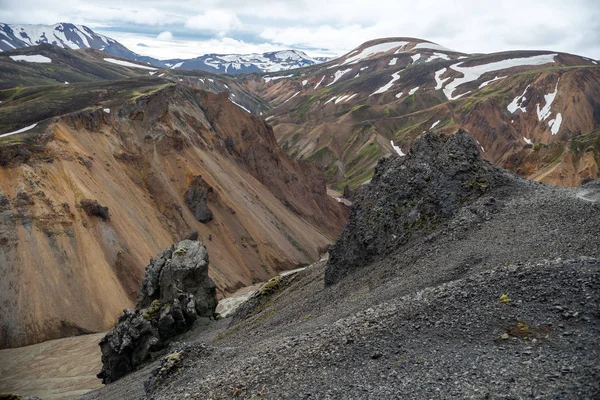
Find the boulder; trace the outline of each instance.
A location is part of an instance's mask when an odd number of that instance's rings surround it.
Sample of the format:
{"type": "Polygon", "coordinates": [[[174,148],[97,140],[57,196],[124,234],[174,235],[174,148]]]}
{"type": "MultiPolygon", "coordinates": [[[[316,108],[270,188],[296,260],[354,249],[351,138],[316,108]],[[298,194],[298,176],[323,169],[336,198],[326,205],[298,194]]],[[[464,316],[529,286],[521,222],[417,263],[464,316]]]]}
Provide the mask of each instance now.
{"type": "Polygon", "coordinates": [[[208,276],[209,257],[206,249],[200,241],[184,240],[175,246],[171,245],[152,259],[146,269],[145,276],[134,312],[126,309],[116,324],[100,342],[103,366],[98,376],[105,383],[113,382],[138,368],[152,358],[153,353],[164,349],[174,337],[189,330],[198,317],[206,317],[210,318],[214,316],[217,303],[215,283],[208,276]]]}
{"type": "Polygon", "coordinates": [[[207,204],[209,195],[212,194],[213,190],[211,186],[207,184],[201,176],[194,176],[184,196],[184,201],[197,220],[202,223],[207,223],[213,219],[213,215],[207,204]]]}

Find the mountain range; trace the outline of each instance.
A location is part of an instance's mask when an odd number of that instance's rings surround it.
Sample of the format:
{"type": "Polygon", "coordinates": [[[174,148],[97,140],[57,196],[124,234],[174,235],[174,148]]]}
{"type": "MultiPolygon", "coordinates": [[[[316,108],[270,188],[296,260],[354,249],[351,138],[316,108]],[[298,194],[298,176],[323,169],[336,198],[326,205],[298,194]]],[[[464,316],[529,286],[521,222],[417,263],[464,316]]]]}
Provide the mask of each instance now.
{"type": "Polygon", "coordinates": [[[255,72],[272,72],[297,68],[316,64],[328,60],[327,58],[311,58],[302,51],[292,50],[269,52],[262,54],[208,54],[192,59],[180,59],[162,60],[137,54],[115,40],[94,32],[86,26],[67,23],[60,23],[53,25],[12,25],[0,23],[0,50],[5,51],[47,43],[63,48],[76,49],[90,48],[104,51],[110,54],[147,64],[155,67],[168,68],[198,69],[213,72],[221,72],[231,74],[235,74],[255,72]]]}
{"type": "MultiPolygon", "coordinates": [[[[308,398],[316,390],[339,398],[364,375],[381,388],[403,376],[402,390],[425,390],[445,381],[444,391],[468,398],[475,390],[447,373],[459,354],[464,360],[485,359],[485,371],[461,362],[460,376],[478,376],[477,393],[507,393],[529,371],[520,354],[548,357],[541,374],[570,393],[592,393],[598,348],[586,344],[573,350],[572,338],[583,337],[591,343],[598,325],[588,289],[598,282],[598,182],[600,159],[600,69],[597,60],[554,51],[515,51],[472,55],[422,39],[401,37],[372,40],[336,59],[282,71],[306,60],[301,52],[289,51],[262,56],[212,55],[196,60],[155,61],[132,53],[117,42],[81,26],[64,24],[36,29],[3,24],[0,33],[0,207],[0,348],[17,347],[57,338],[108,330],[138,296],[148,260],[171,244],[187,238],[202,241],[210,256],[209,272],[220,298],[289,270],[308,266],[329,252],[330,258],[298,276],[272,280],[232,321],[211,322],[189,333],[195,342],[181,354],[204,354],[199,342],[215,344],[208,358],[186,360],[182,371],[153,389],[160,398],[182,398],[182,389],[200,398],[218,381],[217,396],[268,394],[278,399],[287,395],[282,379],[308,398]],[[354,372],[331,386],[331,378],[315,365],[338,377],[341,370],[354,372]],[[575,350],[584,364],[563,361],[575,350]],[[495,379],[498,365],[508,376],[508,380],[495,379]],[[410,385],[430,372],[423,387],[410,385]],[[222,373],[212,376],[213,367],[224,361],[222,373]],[[379,362],[394,376],[380,373],[379,362]],[[558,188],[536,182],[580,188],[558,188]],[[574,370],[581,382],[569,378],[574,370]],[[521,353],[503,351],[514,346],[521,353]]],[[[88,398],[122,398],[131,381],[124,381],[88,398]]],[[[365,388],[377,398],[394,397],[394,393],[365,388]]],[[[145,395],[141,379],[133,389],[137,397],[145,395]]],[[[550,386],[538,385],[535,389],[544,395],[550,386]]]]}
{"type": "Polygon", "coordinates": [[[529,178],[553,184],[577,186],[581,180],[597,177],[600,158],[600,69],[596,60],[569,54],[549,51],[516,51],[474,55],[457,52],[427,41],[411,38],[387,38],[368,42],[338,59],[326,63],[281,74],[245,75],[238,78],[247,89],[263,99],[272,107],[265,118],[273,127],[280,146],[294,157],[318,162],[326,171],[328,183],[341,190],[346,186],[355,188],[368,181],[379,158],[390,153],[404,155],[419,135],[428,130],[451,132],[460,127],[466,127],[479,142],[482,155],[492,163],[515,171],[529,178]]]}

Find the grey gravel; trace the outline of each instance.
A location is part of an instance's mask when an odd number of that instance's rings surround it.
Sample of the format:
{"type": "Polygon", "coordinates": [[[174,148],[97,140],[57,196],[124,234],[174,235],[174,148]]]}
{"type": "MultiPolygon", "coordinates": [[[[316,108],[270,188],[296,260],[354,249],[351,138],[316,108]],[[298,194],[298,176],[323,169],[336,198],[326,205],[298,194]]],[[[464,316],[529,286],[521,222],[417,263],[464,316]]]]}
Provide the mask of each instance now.
{"type": "MultiPolygon", "coordinates": [[[[594,200],[600,190],[598,183],[576,189],[556,188],[524,180],[500,171],[501,179],[492,178],[478,195],[470,197],[434,223],[410,232],[405,242],[394,245],[393,239],[367,229],[383,229],[376,218],[369,222],[368,193],[384,193],[383,187],[367,187],[354,205],[349,226],[365,230],[358,233],[379,237],[377,248],[358,267],[342,273],[336,283],[324,286],[326,262],[320,262],[295,275],[282,278],[276,290],[250,300],[250,306],[242,307],[243,315],[198,326],[172,346],[199,347],[201,356],[188,358],[180,368],[146,393],[143,384],[158,366],[157,362],[100,390],[87,394],[83,399],[259,399],[600,399],[600,260],[597,255],[600,242],[600,204],[594,200]],[[586,200],[577,195],[585,189],[586,200]],[[362,197],[363,207],[357,212],[362,197]]],[[[394,169],[410,161],[385,160],[380,165],[389,185],[393,185],[394,169]]],[[[353,245],[347,230],[335,246],[348,248],[346,262],[352,263],[353,245]]],[[[374,179],[372,186],[383,180],[374,179]]]]}

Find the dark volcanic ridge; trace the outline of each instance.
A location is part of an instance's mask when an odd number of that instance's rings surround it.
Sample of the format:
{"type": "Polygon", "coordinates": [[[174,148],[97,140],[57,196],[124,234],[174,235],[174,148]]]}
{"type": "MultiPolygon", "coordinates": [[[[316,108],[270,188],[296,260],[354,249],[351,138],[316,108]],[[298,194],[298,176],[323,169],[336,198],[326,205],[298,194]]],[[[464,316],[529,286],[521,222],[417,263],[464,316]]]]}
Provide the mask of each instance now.
{"type": "Polygon", "coordinates": [[[267,283],[231,321],[226,319],[195,329],[170,347],[183,358],[165,370],[167,358],[83,398],[221,399],[226,398],[302,399],[487,398],[589,399],[599,397],[600,360],[600,261],[597,256],[600,234],[599,184],[593,181],[580,189],[557,188],[531,182],[495,168],[480,159],[472,138],[462,130],[451,136],[423,135],[405,158],[392,157],[379,162],[374,179],[353,205],[349,224],[332,249],[329,263],[319,262],[303,272],[267,283]]]}

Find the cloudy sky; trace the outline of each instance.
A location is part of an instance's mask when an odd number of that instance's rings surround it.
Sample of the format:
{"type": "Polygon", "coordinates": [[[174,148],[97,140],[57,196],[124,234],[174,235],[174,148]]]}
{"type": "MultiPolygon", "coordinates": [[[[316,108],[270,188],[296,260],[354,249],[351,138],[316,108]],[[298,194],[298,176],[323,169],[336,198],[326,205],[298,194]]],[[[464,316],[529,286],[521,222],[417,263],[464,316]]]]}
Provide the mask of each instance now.
{"type": "Polygon", "coordinates": [[[129,0],[0,0],[0,23],[52,24],[58,22],[71,22],[85,25],[117,40],[138,53],[159,58],[189,58],[208,53],[236,53],[263,52],[291,48],[303,50],[313,56],[339,56],[368,40],[382,37],[405,36],[426,39],[456,50],[471,53],[523,49],[541,49],[567,52],[600,59],[600,0],[381,0],[377,1],[339,0],[185,0],[181,1],[129,0]]]}

